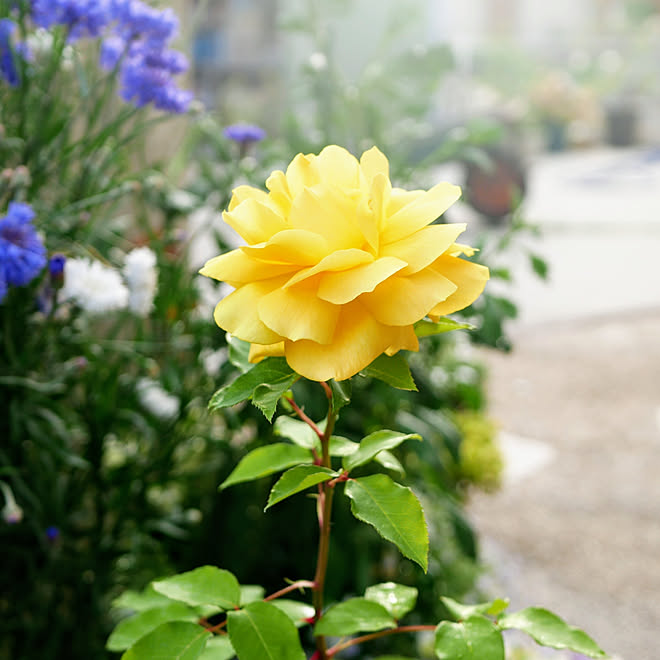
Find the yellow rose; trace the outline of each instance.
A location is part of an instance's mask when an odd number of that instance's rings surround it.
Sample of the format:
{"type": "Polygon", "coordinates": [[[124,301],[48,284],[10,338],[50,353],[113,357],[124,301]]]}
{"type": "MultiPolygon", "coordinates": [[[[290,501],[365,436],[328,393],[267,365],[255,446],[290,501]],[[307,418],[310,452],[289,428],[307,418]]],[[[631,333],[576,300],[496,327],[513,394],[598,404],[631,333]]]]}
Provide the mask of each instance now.
{"type": "Polygon", "coordinates": [[[223,219],[246,241],[246,245],[207,261],[200,273],[228,283],[236,290],[220,301],[213,314],[217,325],[251,344],[250,360],[254,362],[272,355],[284,356],[292,369],[310,380],[347,379],[366,367],[383,352],[390,356],[400,350],[419,350],[413,324],[427,316],[432,319],[465,308],[481,294],[489,275],[486,267],[458,258],[462,254],[472,254],[472,249],[454,242],[465,229],[465,224],[430,224],[460,197],[460,187],[443,182],[426,191],[391,188],[388,159],[375,147],[363,153],[359,161],[342,147],[328,146],[318,155],[297,155],[285,171],[274,171],[265,183],[269,193],[244,185],[237,187],[223,219]]]}

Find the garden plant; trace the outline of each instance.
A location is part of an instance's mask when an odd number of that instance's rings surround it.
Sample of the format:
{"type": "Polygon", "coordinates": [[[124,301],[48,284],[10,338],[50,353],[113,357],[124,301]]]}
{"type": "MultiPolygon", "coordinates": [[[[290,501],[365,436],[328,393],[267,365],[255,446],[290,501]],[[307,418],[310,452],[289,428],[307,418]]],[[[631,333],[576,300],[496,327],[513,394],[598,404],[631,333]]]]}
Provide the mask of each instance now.
{"type": "Polygon", "coordinates": [[[598,659],[606,654],[584,633],[543,608],[529,608],[508,614],[504,598],[469,606],[444,597],[448,620],[408,625],[404,619],[415,607],[417,589],[392,581],[368,586],[365,592],[328,605],[323,601],[330,562],[333,500],[346,496],[356,520],[370,525],[424,571],[428,568],[429,539],[422,506],[412,490],[394,481],[382,468],[399,467],[389,451],[420,436],[387,429],[376,430],[355,443],[337,433],[341,412],[351,404],[351,379],[364,373],[403,390],[416,390],[403,351],[418,351],[419,338],[466,327],[444,316],[468,306],[482,293],[489,270],[460,256],[474,254],[471,247],[455,242],[466,226],[433,222],[461,195],[458,187],[442,182],[428,191],[407,191],[391,187],[388,161],[375,146],[357,159],[339,146],[328,146],[318,155],[297,155],[285,171],[274,171],[266,182],[267,192],[248,186],[237,186],[224,218],[246,242],[243,246],[207,261],[201,272],[235,288],[215,306],[215,321],[231,333],[235,359],[244,373],[212,396],[210,409],[221,409],[250,399],[270,422],[283,402],[273,428],[285,441],[276,441],[247,453],[219,488],[281,474],[270,490],[266,510],[295,495],[317,510],[318,542],[314,575],[290,577],[278,591],[266,595],[261,585],[242,585],[229,570],[208,565],[152,582],[147,590],[122,601],[138,612],[120,623],[109,639],[111,648],[126,649],[123,658],[242,658],[305,659],[305,640],[317,660],[335,657],[350,648],[390,635],[433,631],[435,658],[505,658],[503,631],[514,628],[526,632],[542,645],[571,649],[598,659]],[[327,415],[314,421],[297,402],[296,390],[300,382],[320,386],[327,400],[327,415]],[[301,496],[311,489],[312,501],[301,496]],[[309,597],[285,598],[303,592],[309,597]]]}

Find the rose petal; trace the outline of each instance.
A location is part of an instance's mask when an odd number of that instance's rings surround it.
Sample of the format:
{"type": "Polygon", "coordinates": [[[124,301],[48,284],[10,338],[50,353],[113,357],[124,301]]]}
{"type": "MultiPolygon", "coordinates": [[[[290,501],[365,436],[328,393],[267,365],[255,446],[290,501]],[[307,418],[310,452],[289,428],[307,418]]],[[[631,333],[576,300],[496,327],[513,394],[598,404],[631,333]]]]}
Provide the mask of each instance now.
{"type": "Polygon", "coordinates": [[[465,223],[455,224],[441,224],[424,227],[410,236],[381,247],[381,255],[396,257],[406,262],[408,266],[399,274],[408,275],[417,272],[428,266],[451,247],[456,237],[462,233],[466,227],[465,223]]]}
{"type": "Polygon", "coordinates": [[[390,346],[398,345],[401,341],[401,329],[389,327],[380,323],[359,303],[355,302],[341,308],[341,313],[332,343],[325,345],[307,340],[295,341],[285,341],[285,356],[290,367],[298,373],[311,380],[324,381],[331,379],[342,380],[349,378],[365,368],[390,346]]]}
{"type": "Polygon", "coordinates": [[[381,233],[381,245],[395,241],[410,235],[432,222],[443,214],[461,195],[461,188],[452,184],[444,182],[435,186],[409,203],[389,217],[381,233]]]}
{"type": "Polygon", "coordinates": [[[388,211],[392,190],[390,181],[383,174],[379,173],[373,177],[369,199],[370,207],[373,218],[371,225],[367,225],[362,231],[370,245],[376,250],[378,250],[381,242],[381,238],[380,234],[387,221],[389,211],[388,211]]]}
{"type": "Polygon", "coordinates": [[[395,326],[394,328],[397,332],[395,340],[393,342],[385,351],[388,356],[392,356],[400,350],[419,351],[419,341],[413,326],[395,326]]]}
{"type": "Polygon", "coordinates": [[[214,319],[217,325],[231,333],[240,339],[253,343],[264,344],[272,344],[281,341],[282,337],[266,326],[258,316],[257,311],[259,300],[269,293],[280,288],[286,279],[281,277],[247,284],[234,291],[219,302],[214,311],[214,319]]]}
{"type": "Polygon", "coordinates": [[[270,200],[284,217],[288,216],[291,207],[292,197],[286,176],[281,170],[276,170],[266,179],[266,186],[270,193],[268,196],[270,200]]]}
{"type": "Polygon", "coordinates": [[[309,268],[300,270],[289,280],[285,286],[291,286],[321,273],[336,271],[342,271],[373,262],[374,258],[371,254],[362,250],[354,249],[339,250],[325,257],[316,265],[309,268]]]}
{"type": "Polygon", "coordinates": [[[331,189],[325,185],[319,184],[311,189],[307,189],[297,196],[293,202],[289,219],[292,227],[296,229],[314,232],[324,237],[331,251],[352,248],[363,248],[364,238],[357,223],[356,215],[357,203],[338,189],[331,189]]]}
{"type": "Polygon", "coordinates": [[[228,207],[228,211],[232,211],[245,200],[252,199],[264,204],[268,204],[268,195],[263,190],[247,185],[240,185],[233,189],[231,199],[228,207]]]}
{"type": "Polygon", "coordinates": [[[395,273],[406,267],[406,262],[392,257],[384,257],[373,262],[344,271],[336,273],[329,273],[322,276],[318,289],[318,297],[336,304],[344,304],[350,302],[363,293],[372,291],[379,284],[395,273]]]}
{"type": "Polygon", "coordinates": [[[251,343],[248,359],[250,363],[256,363],[268,357],[273,357],[284,356],[284,342],[277,342],[279,343],[264,345],[251,343]]]}
{"type": "Polygon", "coordinates": [[[307,187],[313,186],[319,182],[319,178],[317,169],[314,163],[316,156],[312,155],[297,154],[287,168],[286,173],[288,188],[291,194],[293,200],[307,187]]]}
{"type": "Polygon", "coordinates": [[[382,323],[396,326],[410,325],[423,318],[440,302],[444,300],[456,290],[456,285],[446,277],[430,267],[407,277],[394,276],[383,282],[372,292],[364,295],[361,300],[375,318],[382,323]]]}
{"type": "Polygon", "coordinates": [[[360,187],[360,173],[359,164],[356,158],[349,152],[345,149],[336,145],[331,145],[326,147],[319,153],[315,163],[319,173],[320,181],[331,186],[336,186],[345,191],[352,189],[356,189],[360,187]]]}
{"type": "Polygon", "coordinates": [[[414,190],[410,191],[398,188],[392,188],[387,207],[387,215],[391,216],[407,205],[425,194],[425,190],[414,190]]]}
{"type": "Polygon", "coordinates": [[[298,270],[299,266],[288,264],[275,264],[256,260],[246,254],[240,247],[239,249],[220,255],[209,260],[199,272],[203,275],[221,281],[225,281],[232,286],[237,287],[244,283],[271,278],[298,270]]]}
{"type": "Polygon", "coordinates": [[[369,184],[377,174],[382,174],[385,178],[389,180],[389,164],[388,160],[382,152],[375,146],[363,153],[360,159],[360,166],[369,184]]]}
{"type": "Polygon", "coordinates": [[[249,256],[266,262],[278,264],[295,264],[301,266],[310,266],[317,263],[330,252],[327,242],[317,233],[300,229],[288,229],[277,234],[265,243],[249,246],[244,246],[240,248],[249,256]]]}
{"type": "Polygon", "coordinates": [[[280,336],[293,341],[308,339],[323,344],[329,344],[332,340],[340,310],[339,307],[317,297],[315,284],[306,282],[289,288],[281,288],[271,292],[258,302],[258,316],[266,325],[280,336]]]}
{"type": "Polygon", "coordinates": [[[249,244],[256,244],[267,241],[275,234],[288,228],[288,224],[284,218],[267,205],[254,199],[246,199],[237,206],[230,212],[223,212],[223,219],[228,224],[249,244]]]}
{"type": "Polygon", "coordinates": [[[428,316],[434,320],[442,316],[461,310],[473,303],[483,291],[489,276],[489,271],[487,267],[458,258],[447,255],[443,255],[433,264],[432,268],[440,272],[452,281],[457,287],[456,291],[428,312],[428,316]]]}

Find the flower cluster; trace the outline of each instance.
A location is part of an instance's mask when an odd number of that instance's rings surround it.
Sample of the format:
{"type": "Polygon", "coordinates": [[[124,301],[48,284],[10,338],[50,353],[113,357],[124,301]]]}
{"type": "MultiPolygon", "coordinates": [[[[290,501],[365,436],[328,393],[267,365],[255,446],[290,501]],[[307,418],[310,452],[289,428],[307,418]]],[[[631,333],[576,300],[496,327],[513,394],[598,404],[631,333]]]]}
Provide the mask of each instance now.
{"type": "Polygon", "coordinates": [[[388,161],[376,147],[365,152],[359,160],[338,146],[328,146],[318,155],[297,155],[285,172],[275,171],[266,182],[269,193],[244,185],[236,188],[224,218],[248,244],[208,261],[200,273],[231,284],[236,289],[215,307],[216,324],[252,345],[249,359],[256,361],[270,355],[284,355],[292,369],[310,380],[346,379],[363,369],[384,352],[390,356],[400,350],[419,350],[413,325],[426,316],[432,319],[465,308],[481,294],[489,275],[486,267],[459,258],[474,253],[471,248],[454,242],[465,229],[465,224],[432,224],[460,195],[459,187],[443,182],[428,191],[407,191],[391,187],[388,161]]]}
{"type": "MultiPolygon", "coordinates": [[[[60,24],[68,29],[68,40],[73,41],[86,37],[102,37],[100,65],[107,70],[119,69],[120,94],[123,99],[140,107],[153,103],[156,108],[169,112],[180,113],[187,111],[192,99],[192,93],[177,87],[173,78],[187,70],[188,62],[183,54],[167,46],[178,32],[178,19],[171,9],[158,10],[139,0],[32,0],[31,13],[34,24],[45,28],[60,24]]],[[[0,27],[0,52],[3,74],[8,78],[4,66],[3,31],[0,27]]]]}
{"type": "Polygon", "coordinates": [[[191,92],[178,89],[174,83],[173,77],[188,70],[188,62],[180,52],[168,48],[169,42],[175,37],[178,30],[178,19],[172,10],[159,11],[138,0],[112,0],[112,10],[116,25],[112,34],[105,39],[102,46],[101,65],[109,70],[119,67],[121,86],[120,94],[124,100],[132,102],[139,108],[152,102],[156,108],[170,112],[181,113],[187,110],[192,99],[191,92]]]}
{"type": "Polygon", "coordinates": [[[99,313],[126,308],[129,296],[129,291],[122,281],[118,271],[99,262],[84,258],[72,258],[66,260],[64,267],[64,284],[60,292],[60,300],[76,302],[83,310],[92,313],[99,313]]]}
{"type": "Polygon", "coordinates": [[[88,313],[96,314],[128,308],[135,314],[144,318],[151,312],[157,287],[156,254],[145,246],[133,250],[126,255],[124,266],[121,274],[117,269],[86,258],[75,258],[65,259],[60,255],[54,255],[49,262],[50,279],[62,285],[58,299],[62,302],[72,302],[88,313]]]}
{"type": "Polygon", "coordinates": [[[46,264],[46,251],[32,223],[35,214],[31,207],[25,203],[11,202],[6,216],[0,218],[0,303],[5,297],[9,286],[23,286],[31,282],[42,270],[46,264]]]}
{"type": "Polygon", "coordinates": [[[36,25],[44,28],[48,28],[54,25],[65,25],[68,29],[68,36],[70,41],[85,37],[96,37],[100,36],[111,20],[112,16],[109,0],[32,0],[32,18],[36,25]]]}

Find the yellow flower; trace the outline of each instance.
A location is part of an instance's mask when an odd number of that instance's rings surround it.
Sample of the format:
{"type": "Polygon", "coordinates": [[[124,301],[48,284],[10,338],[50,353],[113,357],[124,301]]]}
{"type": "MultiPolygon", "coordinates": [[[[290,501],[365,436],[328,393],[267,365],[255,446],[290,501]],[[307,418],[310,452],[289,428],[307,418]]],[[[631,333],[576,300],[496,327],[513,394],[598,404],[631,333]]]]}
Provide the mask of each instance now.
{"type": "Polygon", "coordinates": [[[454,242],[465,229],[465,224],[430,224],[460,197],[460,187],[443,182],[426,191],[391,188],[388,159],[375,147],[365,152],[359,161],[342,147],[328,146],[318,155],[297,155],[285,171],[274,171],[265,183],[269,193],[244,185],[237,187],[223,219],[246,241],[246,245],[207,261],[200,273],[228,283],[236,290],[218,303],[214,315],[217,325],[251,344],[250,360],[256,362],[270,355],[284,356],[292,369],[310,380],[347,379],[363,369],[384,352],[390,356],[400,350],[419,350],[413,324],[427,316],[432,319],[465,308],[481,294],[489,275],[486,267],[458,258],[474,250],[454,242]]]}

